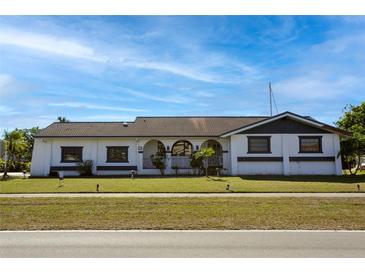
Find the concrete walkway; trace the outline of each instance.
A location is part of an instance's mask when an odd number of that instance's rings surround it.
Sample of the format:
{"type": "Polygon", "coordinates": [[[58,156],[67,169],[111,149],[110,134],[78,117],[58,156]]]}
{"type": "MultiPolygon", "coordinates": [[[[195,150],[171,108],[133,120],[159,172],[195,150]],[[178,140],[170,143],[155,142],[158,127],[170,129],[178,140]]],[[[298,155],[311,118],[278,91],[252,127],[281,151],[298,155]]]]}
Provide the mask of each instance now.
{"type": "Polygon", "coordinates": [[[203,197],[220,197],[224,198],[229,197],[293,197],[312,197],[335,198],[365,198],[365,193],[33,193],[29,193],[25,194],[0,194],[0,198],[30,198],[65,197],[73,198],[74,197],[132,197],[143,198],[148,197],[163,198],[186,197],[194,197],[198,198],[203,197]]]}

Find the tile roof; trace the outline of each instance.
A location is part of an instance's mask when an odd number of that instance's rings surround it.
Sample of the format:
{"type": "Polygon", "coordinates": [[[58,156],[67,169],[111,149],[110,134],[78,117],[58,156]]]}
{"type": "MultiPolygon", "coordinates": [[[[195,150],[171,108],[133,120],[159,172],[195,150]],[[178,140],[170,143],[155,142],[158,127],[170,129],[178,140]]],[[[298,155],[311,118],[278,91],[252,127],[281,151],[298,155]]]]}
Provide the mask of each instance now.
{"type": "Polygon", "coordinates": [[[126,123],[120,122],[71,122],[63,123],[57,122],[53,123],[46,128],[40,131],[35,137],[41,138],[42,137],[162,137],[164,136],[169,137],[180,136],[178,137],[209,136],[219,136],[226,132],[269,118],[266,116],[252,116],[242,117],[236,116],[232,117],[218,116],[208,116],[204,117],[200,116],[198,117],[137,117],[135,121],[126,123]]]}

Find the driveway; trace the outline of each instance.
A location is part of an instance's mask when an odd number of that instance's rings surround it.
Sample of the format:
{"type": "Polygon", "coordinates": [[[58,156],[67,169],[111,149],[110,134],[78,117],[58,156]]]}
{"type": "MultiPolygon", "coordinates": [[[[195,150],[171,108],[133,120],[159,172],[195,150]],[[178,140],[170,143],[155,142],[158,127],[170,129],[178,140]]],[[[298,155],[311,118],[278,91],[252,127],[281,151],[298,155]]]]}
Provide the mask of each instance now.
{"type": "Polygon", "coordinates": [[[365,231],[275,231],[49,231],[45,232],[0,232],[0,257],[144,257],[252,257],[365,257],[365,231]]]}

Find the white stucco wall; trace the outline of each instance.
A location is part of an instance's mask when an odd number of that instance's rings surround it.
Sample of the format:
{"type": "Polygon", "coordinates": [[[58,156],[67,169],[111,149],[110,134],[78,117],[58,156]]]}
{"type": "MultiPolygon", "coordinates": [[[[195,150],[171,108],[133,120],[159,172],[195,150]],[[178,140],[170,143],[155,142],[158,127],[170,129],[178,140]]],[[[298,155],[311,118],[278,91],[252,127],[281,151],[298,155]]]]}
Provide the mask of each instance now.
{"type": "MultiPolygon", "coordinates": [[[[118,175],[129,174],[129,170],[121,171],[96,171],[97,166],[138,166],[138,174],[155,175],[159,175],[160,171],[156,169],[143,169],[143,158],[144,154],[150,156],[152,151],[142,152],[145,144],[151,140],[160,140],[165,146],[166,150],[171,150],[174,143],[179,140],[186,140],[192,143],[194,151],[200,148],[203,143],[208,140],[216,140],[221,144],[223,152],[223,165],[226,170],[226,174],[228,174],[229,166],[228,147],[229,139],[193,137],[189,138],[101,138],[57,138],[35,139],[31,170],[31,176],[48,176],[51,166],[76,166],[76,163],[65,163],[61,162],[61,146],[83,146],[83,160],[92,160],[94,164],[93,174],[98,175],[118,175]],[[107,146],[128,146],[128,162],[124,163],[107,163],[107,146]]],[[[175,174],[175,171],[171,169],[171,153],[167,153],[167,165],[166,174],[175,174]]],[[[78,175],[77,171],[64,171],[64,176],[78,175]]],[[[193,172],[188,169],[181,169],[178,174],[190,174],[193,172]]]]}
{"type": "Polygon", "coordinates": [[[231,136],[231,161],[232,175],[245,175],[268,174],[299,175],[311,174],[330,175],[340,175],[342,172],[341,160],[337,156],[339,149],[339,140],[338,135],[334,134],[246,134],[238,134],[231,136]],[[259,154],[247,152],[248,148],[247,139],[248,136],[271,136],[271,153],[259,154]],[[322,136],[322,153],[299,153],[299,136],[322,136]],[[241,162],[237,161],[237,157],[283,157],[283,162],[241,162]],[[291,157],[335,157],[335,161],[300,161],[296,162],[288,160],[291,157]]]}
{"type": "MultiPolygon", "coordinates": [[[[158,169],[143,169],[143,157],[149,157],[152,151],[144,151],[144,145],[151,140],[158,140],[162,142],[167,150],[171,150],[174,143],[179,140],[186,140],[192,143],[194,151],[200,148],[203,143],[209,139],[215,140],[221,144],[223,152],[223,165],[226,175],[233,175],[274,174],[294,175],[315,174],[335,174],[340,175],[342,172],[341,159],[337,157],[339,149],[339,140],[338,135],[332,134],[307,134],[311,136],[317,135],[322,136],[322,147],[323,153],[299,153],[299,141],[298,134],[238,134],[225,138],[207,138],[201,137],[179,138],[75,138],[59,138],[35,139],[31,169],[31,176],[48,176],[51,166],[75,166],[75,163],[61,163],[61,146],[83,146],[83,160],[92,160],[94,163],[94,174],[99,175],[113,175],[128,174],[130,170],[120,171],[97,171],[96,166],[138,166],[138,174],[153,175],[161,174],[158,169]],[[271,154],[255,154],[247,152],[247,136],[271,136],[271,154]],[[127,163],[106,163],[106,146],[128,146],[128,154],[129,158],[127,163]],[[283,157],[283,162],[238,162],[236,157],[264,157],[262,156],[275,157],[283,157]],[[320,162],[297,162],[289,161],[289,157],[335,157],[336,161],[320,162]]],[[[175,172],[171,167],[171,153],[167,153],[167,163],[166,174],[175,174],[175,172]]],[[[189,169],[181,169],[178,174],[190,174],[193,172],[189,169]]],[[[71,171],[65,171],[65,176],[70,175],[77,175],[79,172],[71,171]]],[[[300,134],[301,137],[306,134],[300,134]]]]}

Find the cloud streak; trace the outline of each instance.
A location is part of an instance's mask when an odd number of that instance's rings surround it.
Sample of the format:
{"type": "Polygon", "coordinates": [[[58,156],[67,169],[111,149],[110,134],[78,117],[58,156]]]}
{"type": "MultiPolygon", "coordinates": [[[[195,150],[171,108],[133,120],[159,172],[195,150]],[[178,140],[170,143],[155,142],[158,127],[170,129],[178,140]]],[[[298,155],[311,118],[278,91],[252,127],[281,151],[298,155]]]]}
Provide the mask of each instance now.
{"type": "Polygon", "coordinates": [[[50,103],[47,105],[54,107],[60,107],[77,108],[81,108],[95,110],[106,110],[111,111],[130,112],[144,112],[148,111],[146,109],[130,108],[122,107],[108,106],[97,104],[86,103],[80,102],[65,102],[61,103],[50,103]]]}
{"type": "Polygon", "coordinates": [[[4,28],[0,30],[0,44],[14,46],[36,50],[46,52],[52,54],[60,55],[68,57],[84,59],[92,61],[103,62],[107,60],[106,58],[97,54],[93,48],[84,45],[74,40],[64,38],[60,36],[56,36],[20,31],[16,29],[4,28]]]}

